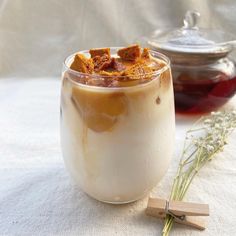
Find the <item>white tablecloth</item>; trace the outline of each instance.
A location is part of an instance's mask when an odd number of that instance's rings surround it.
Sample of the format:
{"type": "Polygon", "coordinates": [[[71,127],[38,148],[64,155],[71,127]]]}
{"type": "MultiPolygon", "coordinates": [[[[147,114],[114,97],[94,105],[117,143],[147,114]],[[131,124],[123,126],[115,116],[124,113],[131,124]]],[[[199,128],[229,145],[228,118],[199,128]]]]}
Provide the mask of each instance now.
{"type": "MultiPolygon", "coordinates": [[[[144,210],[147,203],[147,197],[135,203],[117,206],[104,204],[90,198],[73,183],[64,167],[59,140],[59,105],[60,81],[56,78],[21,78],[0,79],[0,208],[0,235],[73,235],[100,236],[122,235],[132,236],[161,235],[162,221],[145,215],[144,210]]],[[[201,232],[181,226],[175,225],[171,235],[204,235],[213,236],[236,235],[236,132],[231,137],[225,150],[203,169],[190,188],[186,199],[190,201],[209,203],[211,215],[208,219],[208,227],[205,231],[201,232]]],[[[151,193],[154,196],[167,197],[170,191],[171,184],[177,167],[179,154],[186,129],[190,126],[193,120],[177,116],[176,145],[176,152],[168,172],[164,178],[151,193]]],[[[230,104],[236,104],[233,100],[230,104]]]]}

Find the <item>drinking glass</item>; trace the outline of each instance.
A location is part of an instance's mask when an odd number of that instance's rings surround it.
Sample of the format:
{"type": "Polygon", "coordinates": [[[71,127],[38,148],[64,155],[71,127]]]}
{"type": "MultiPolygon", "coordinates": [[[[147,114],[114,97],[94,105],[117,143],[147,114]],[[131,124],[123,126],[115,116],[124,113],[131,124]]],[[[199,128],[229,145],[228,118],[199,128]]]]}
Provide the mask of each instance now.
{"type": "MultiPolygon", "coordinates": [[[[149,80],[145,79],[145,75],[141,75],[144,79],[122,82],[120,87],[105,87],[100,84],[107,80],[116,79],[110,76],[94,75],[74,71],[69,68],[74,56],[69,56],[63,63],[61,97],[61,144],[65,165],[74,179],[87,194],[100,201],[117,204],[131,202],[143,197],[157,184],[166,172],[172,158],[174,142],[175,120],[173,90],[170,62],[167,57],[160,53],[150,51],[151,56],[164,65],[153,72],[149,80]]],[[[115,55],[119,48],[111,48],[111,54],[115,55]]],[[[85,56],[89,55],[88,51],[81,51],[85,56]]]]}

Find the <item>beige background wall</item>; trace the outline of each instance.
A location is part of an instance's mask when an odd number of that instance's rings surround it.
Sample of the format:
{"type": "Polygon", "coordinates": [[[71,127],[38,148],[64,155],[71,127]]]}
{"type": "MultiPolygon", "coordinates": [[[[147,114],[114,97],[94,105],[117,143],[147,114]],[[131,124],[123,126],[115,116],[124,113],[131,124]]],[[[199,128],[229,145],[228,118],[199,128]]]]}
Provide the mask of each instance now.
{"type": "Polygon", "coordinates": [[[236,33],[236,1],[232,0],[165,0],[58,0],[0,0],[0,77],[26,77],[59,76],[61,68],[61,62],[67,55],[75,51],[92,47],[111,46],[118,46],[125,45],[142,36],[148,34],[155,29],[181,25],[183,16],[187,9],[197,10],[201,13],[202,17],[200,21],[200,26],[220,28],[236,33]]]}

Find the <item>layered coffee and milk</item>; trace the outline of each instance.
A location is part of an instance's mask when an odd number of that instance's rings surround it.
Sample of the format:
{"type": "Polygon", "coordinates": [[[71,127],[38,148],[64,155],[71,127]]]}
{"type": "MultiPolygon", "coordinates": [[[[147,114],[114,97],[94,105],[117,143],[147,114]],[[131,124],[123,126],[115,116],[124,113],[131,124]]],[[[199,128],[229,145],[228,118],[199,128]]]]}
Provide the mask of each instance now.
{"type": "Polygon", "coordinates": [[[113,203],[123,203],[137,200],[149,192],[157,183],[166,172],[173,152],[174,132],[174,110],[172,80],[168,60],[163,55],[141,48],[137,45],[133,45],[126,48],[107,48],[93,49],[76,53],[67,59],[64,65],[61,99],[61,141],[64,159],[67,168],[80,187],[89,195],[101,201],[113,203]]]}

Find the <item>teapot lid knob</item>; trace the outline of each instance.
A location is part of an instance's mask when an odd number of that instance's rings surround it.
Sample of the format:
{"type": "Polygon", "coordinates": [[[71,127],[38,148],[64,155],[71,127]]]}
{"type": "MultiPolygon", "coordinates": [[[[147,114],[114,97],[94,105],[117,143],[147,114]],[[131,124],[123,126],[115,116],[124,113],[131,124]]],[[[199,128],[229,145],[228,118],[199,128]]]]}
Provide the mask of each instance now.
{"type": "Polygon", "coordinates": [[[197,11],[187,11],[185,15],[184,20],[183,19],[184,24],[183,28],[188,29],[198,29],[197,25],[198,21],[198,20],[200,17],[200,13],[197,11]]]}

